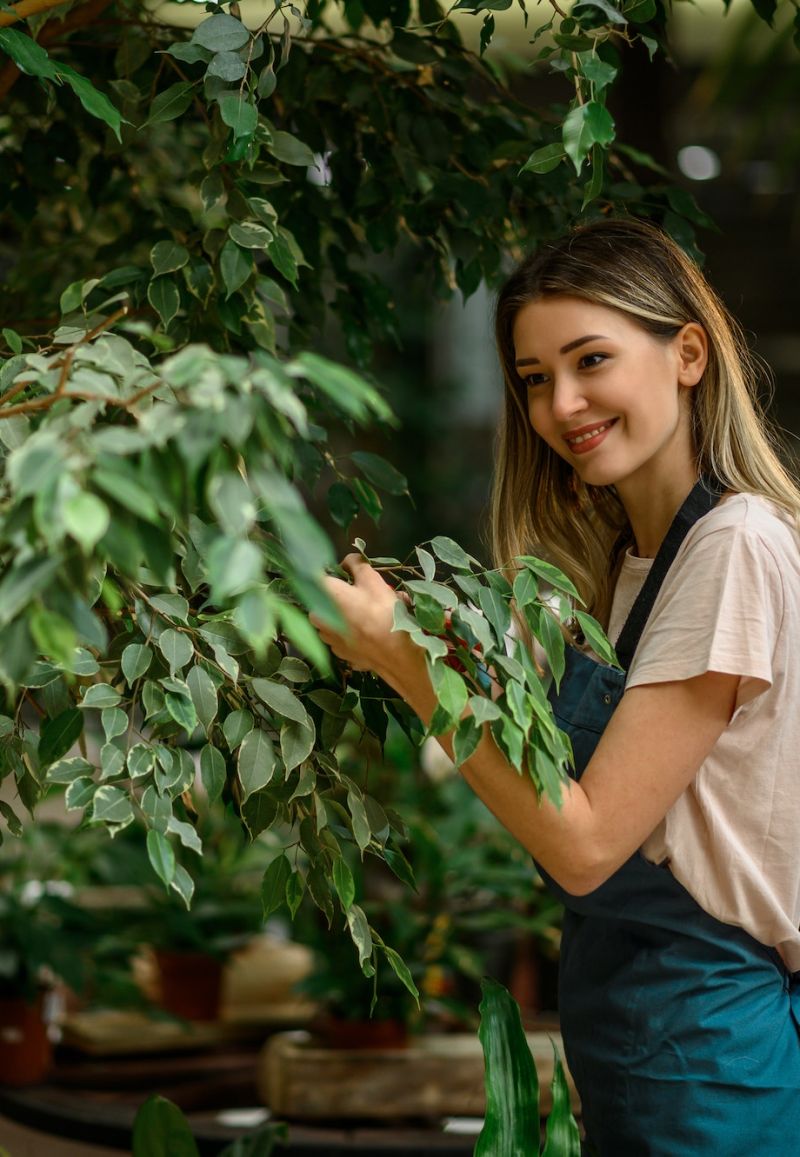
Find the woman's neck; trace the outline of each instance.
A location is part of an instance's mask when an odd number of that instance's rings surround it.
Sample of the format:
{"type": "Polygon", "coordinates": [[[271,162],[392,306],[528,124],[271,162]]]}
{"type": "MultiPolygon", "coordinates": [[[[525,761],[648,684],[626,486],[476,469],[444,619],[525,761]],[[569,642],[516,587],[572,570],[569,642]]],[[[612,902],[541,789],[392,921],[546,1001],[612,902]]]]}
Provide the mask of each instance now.
{"type": "Polygon", "coordinates": [[[662,479],[657,487],[639,483],[630,486],[618,485],[617,489],[630,523],[635,543],[635,553],[642,558],[654,558],[677,512],[695,484],[696,477],[682,473],[665,483],[662,479]]]}

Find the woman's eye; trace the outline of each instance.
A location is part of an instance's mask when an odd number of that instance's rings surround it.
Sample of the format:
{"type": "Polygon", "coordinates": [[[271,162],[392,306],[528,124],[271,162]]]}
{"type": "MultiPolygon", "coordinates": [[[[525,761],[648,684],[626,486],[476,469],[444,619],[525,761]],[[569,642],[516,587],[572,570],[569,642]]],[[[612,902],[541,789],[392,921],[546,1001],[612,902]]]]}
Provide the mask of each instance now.
{"type": "Polygon", "coordinates": [[[529,388],[534,388],[547,382],[547,376],[544,374],[529,374],[523,380],[525,385],[529,388]]]}
{"type": "Polygon", "coordinates": [[[600,364],[607,359],[607,355],[599,352],[585,355],[581,358],[579,364],[581,368],[592,368],[600,364]]]}

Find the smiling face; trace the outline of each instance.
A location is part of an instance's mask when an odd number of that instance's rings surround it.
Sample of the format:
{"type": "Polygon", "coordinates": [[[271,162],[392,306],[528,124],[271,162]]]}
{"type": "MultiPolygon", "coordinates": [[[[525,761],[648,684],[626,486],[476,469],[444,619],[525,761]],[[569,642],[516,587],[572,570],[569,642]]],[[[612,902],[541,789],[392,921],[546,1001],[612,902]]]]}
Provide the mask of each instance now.
{"type": "Polygon", "coordinates": [[[671,338],[654,337],[623,312],[574,297],[556,296],[537,299],[522,307],[516,316],[513,333],[517,372],[526,385],[528,412],[533,431],[570,465],[585,483],[596,486],[615,485],[624,499],[624,491],[644,485],[692,486],[696,474],[687,391],[699,381],[706,363],[707,345],[703,328],[690,322],[671,338]]]}

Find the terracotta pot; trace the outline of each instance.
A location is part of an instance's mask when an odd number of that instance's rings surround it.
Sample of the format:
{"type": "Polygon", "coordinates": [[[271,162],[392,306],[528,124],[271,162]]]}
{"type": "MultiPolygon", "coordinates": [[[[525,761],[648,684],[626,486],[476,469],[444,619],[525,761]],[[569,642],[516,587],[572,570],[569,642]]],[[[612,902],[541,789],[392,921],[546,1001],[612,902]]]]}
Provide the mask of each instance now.
{"type": "Polygon", "coordinates": [[[326,1046],[335,1049],[393,1049],[406,1047],[408,1043],[408,1032],[406,1024],[400,1020],[377,1020],[351,1021],[328,1016],[313,1025],[326,1046]]]}
{"type": "Polygon", "coordinates": [[[158,971],[159,1002],[162,1007],[174,1015],[186,1020],[211,1021],[218,1019],[221,1005],[222,963],[216,958],[200,953],[169,952],[161,949],[153,951],[158,971]]]}
{"type": "Polygon", "coordinates": [[[0,1084],[18,1086],[40,1083],[46,1076],[52,1062],[52,1046],[43,1017],[43,996],[39,995],[31,1004],[21,998],[0,998],[0,1084]]]}

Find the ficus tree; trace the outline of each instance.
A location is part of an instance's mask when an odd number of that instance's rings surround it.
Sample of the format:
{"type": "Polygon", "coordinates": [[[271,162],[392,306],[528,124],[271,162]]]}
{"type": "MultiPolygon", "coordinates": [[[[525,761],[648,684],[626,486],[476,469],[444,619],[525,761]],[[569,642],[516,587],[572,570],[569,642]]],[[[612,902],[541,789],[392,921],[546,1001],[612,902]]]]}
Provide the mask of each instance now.
{"type": "MultiPolygon", "coordinates": [[[[418,0],[277,0],[182,6],[194,14],[185,32],[164,26],[135,0],[0,0],[0,441],[3,447],[0,501],[0,776],[10,782],[0,812],[11,834],[44,793],[63,788],[67,807],[111,834],[138,822],[156,875],[190,904],[193,858],[203,852],[192,818],[198,795],[234,806],[251,837],[277,827],[287,842],[264,876],[264,911],[310,898],[330,919],[346,919],[368,975],[379,951],[412,989],[406,966],[357,906],[344,845],[381,858],[408,884],[413,877],[402,851],[403,821],[337,764],[336,745],[346,726],[384,737],[390,715],[413,732],[415,721],[377,679],[340,670],[309,627],[307,612],[336,616],[318,580],[337,565],[331,530],[347,530],[357,514],[379,519],[383,494],[404,495],[407,481],[359,440],[368,425],[392,427],[392,407],[372,375],[374,349],[397,338],[393,254],[410,251],[424,292],[443,297],[497,282],[506,260],[585,216],[628,211],[660,221],[688,249],[704,217],[690,197],[644,155],[617,139],[607,100],[630,53],[664,51],[668,19],[662,0],[577,0],[569,10],[517,1],[518,36],[535,44],[536,68],[556,75],[561,103],[535,108],[516,95],[514,72],[492,53],[495,15],[513,0],[418,0]]],[[[408,595],[395,620],[425,650],[439,705],[430,732],[455,731],[456,758],[466,759],[487,725],[512,764],[555,800],[570,759],[568,742],[553,724],[539,671],[526,645],[508,636],[514,610],[544,648],[556,680],[563,666],[563,625],[574,620],[605,656],[614,659],[567,579],[533,556],[492,571],[442,535],[404,559],[375,559],[408,595]],[[489,666],[501,693],[486,696],[489,666]]],[[[755,0],[757,12],[771,22],[773,0],[755,0]]]]}

